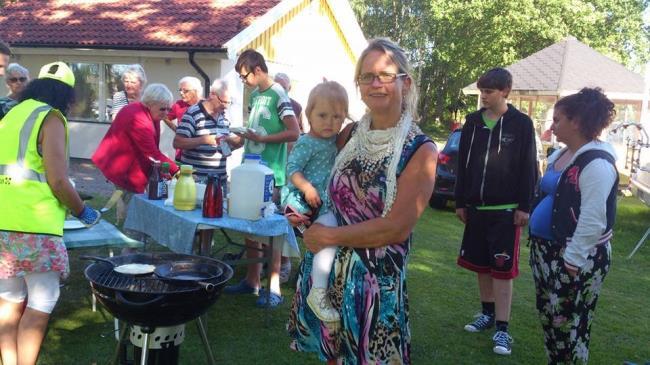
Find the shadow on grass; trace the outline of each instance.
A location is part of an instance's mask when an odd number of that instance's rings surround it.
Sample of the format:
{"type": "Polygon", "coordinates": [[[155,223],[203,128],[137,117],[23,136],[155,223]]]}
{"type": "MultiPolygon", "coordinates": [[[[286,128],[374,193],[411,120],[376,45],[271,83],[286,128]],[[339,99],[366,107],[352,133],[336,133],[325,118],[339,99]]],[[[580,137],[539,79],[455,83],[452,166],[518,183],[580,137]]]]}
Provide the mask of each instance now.
{"type": "MultiPolygon", "coordinates": [[[[463,226],[456,218],[451,203],[444,211],[427,209],[416,226],[408,274],[408,284],[412,338],[412,363],[420,364],[546,364],[543,346],[543,339],[535,308],[534,287],[528,262],[529,248],[522,240],[520,259],[520,275],[515,282],[511,324],[511,331],[515,340],[512,357],[501,357],[492,353],[491,333],[465,333],[462,328],[480,308],[475,274],[456,266],[456,262],[463,226]]],[[[650,210],[634,199],[625,198],[620,201],[613,245],[613,262],[611,272],[605,280],[592,328],[590,364],[621,364],[625,360],[642,363],[650,358],[647,340],[650,329],[648,298],[650,290],[650,242],[640,249],[632,260],[625,259],[650,223],[650,210]]],[[[282,288],[285,301],[280,307],[268,313],[255,307],[255,296],[222,296],[208,312],[208,336],[218,364],[321,364],[314,355],[294,353],[288,349],[289,339],[284,330],[295,287],[286,283],[282,288]]],[[[71,253],[72,276],[62,291],[60,303],[55,310],[39,364],[106,364],[116,344],[110,333],[114,322],[103,312],[91,313],[89,302],[90,289],[81,271],[87,263],[77,260],[78,251],[71,253]]],[[[181,346],[181,364],[205,364],[205,355],[194,324],[188,322],[185,342],[181,346]]],[[[236,267],[233,283],[243,277],[243,267],[236,267]]],[[[106,255],[106,250],[94,250],[97,255],[106,255]]],[[[294,260],[294,270],[298,269],[298,262],[294,260]]],[[[92,203],[101,206],[101,199],[92,203]]],[[[234,235],[235,240],[240,241],[240,236],[234,235]]]]}

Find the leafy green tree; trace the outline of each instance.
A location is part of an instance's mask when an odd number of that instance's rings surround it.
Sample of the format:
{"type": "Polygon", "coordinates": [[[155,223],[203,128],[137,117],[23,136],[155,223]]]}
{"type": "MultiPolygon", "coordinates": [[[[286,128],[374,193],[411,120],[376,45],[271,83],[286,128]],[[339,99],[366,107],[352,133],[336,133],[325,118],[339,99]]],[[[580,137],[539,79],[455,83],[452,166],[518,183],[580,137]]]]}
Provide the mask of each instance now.
{"type": "Polygon", "coordinates": [[[638,69],[650,59],[650,28],[643,23],[643,12],[648,7],[650,0],[525,0],[511,1],[489,0],[352,0],[352,4],[363,30],[368,38],[388,37],[396,41],[407,50],[416,69],[421,95],[420,110],[426,121],[448,121],[468,104],[464,102],[460,89],[475,80],[482,72],[492,67],[509,65],[570,35],[632,69],[638,69]]]}

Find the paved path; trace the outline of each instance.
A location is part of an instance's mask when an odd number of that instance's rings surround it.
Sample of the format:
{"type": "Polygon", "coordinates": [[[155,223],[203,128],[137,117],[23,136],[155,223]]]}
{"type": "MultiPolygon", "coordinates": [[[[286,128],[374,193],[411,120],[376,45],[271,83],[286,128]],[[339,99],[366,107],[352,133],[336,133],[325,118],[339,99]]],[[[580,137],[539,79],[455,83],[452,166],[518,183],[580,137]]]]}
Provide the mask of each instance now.
{"type": "Polygon", "coordinates": [[[69,174],[76,184],[76,189],[81,192],[91,195],[99,195],[109,197],[112,193],[114,189],[113,185],[107,181],[91,160],[84,159],[70,158],[69,174]]]}

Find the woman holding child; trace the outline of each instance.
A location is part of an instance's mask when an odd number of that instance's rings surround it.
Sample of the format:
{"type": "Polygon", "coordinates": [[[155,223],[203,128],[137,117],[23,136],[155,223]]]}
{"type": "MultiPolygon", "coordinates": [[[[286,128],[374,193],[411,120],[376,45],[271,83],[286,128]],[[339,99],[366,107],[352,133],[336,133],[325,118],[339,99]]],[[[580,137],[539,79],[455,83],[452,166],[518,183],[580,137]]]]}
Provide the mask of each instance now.
{"type": "Polygon", "coordinates": [[[387,39],[375,39],[370,42],[358,61],[355,77],[362,98],[369,111],[358,123],[351,124],[340,133],[339,140],[343,146],[334,164],[328,190],[338,227],[327,227],[316,222],[304,233],[304,241],[309,250],[315,253],[327,247],[337,246],[328,292],[331,305],[340,314],[340,324],[334,326],[318,319],[305,302],[313,284],[310,275],[312,270],[311,255],[302,263],[288,327],[289,333],[294,339],[292,346],[297,351],[315,352],[328,363],[377,364],[410,363],[410,333],[408,313],[408,299],[405,280],[413,227],[426,206],[434,184],[437,153],[434,143],[421,132],[413,120],[416,115],[417,95],[410,68],[403,50],[387,39]]]}

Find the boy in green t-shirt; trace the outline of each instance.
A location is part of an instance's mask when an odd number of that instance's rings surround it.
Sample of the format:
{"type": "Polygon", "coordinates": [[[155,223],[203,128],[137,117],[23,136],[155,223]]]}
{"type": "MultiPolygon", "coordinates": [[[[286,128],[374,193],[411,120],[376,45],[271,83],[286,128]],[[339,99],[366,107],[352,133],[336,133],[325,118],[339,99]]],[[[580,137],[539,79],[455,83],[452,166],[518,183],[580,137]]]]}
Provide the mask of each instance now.
{"type": "MultiPolygon", "coordinates": [[[[257,51],[248,49],[241,54],[236,62],[235,69],[246,86],[254,88],[249,101],[249,119],[246,127],[251,128],[247,132],[238,134],[245,139],[244,153],[251,153],[260,154],[263,160],[274,172],[275,184],[274,201],[279,200],[279,190],[286,182],[287,142],[296,141],[300,133],[297,121],[288,96],[282,86],[274,82],[268,73],[268,69],[264,57],[257,51]]],[[[280,293],[280,281],[279,276],[281,261],[281,250],[274,250],[270,270],[270,295],[268,304],[266,295],[260,295],[257,304],[261,306],[269,305],[274,307],[281,303],[283,299],[280,293]]],[[[261,263],[248,264],[246,278],[236,285],[226,287],[223,292],[232,294],[243,293],[257,293],[260,286],[261,263]]],[[[262,255],[261,244],[256,237],[246,238],[247,252],[247,258],[258,258],[262,255]]]]}

